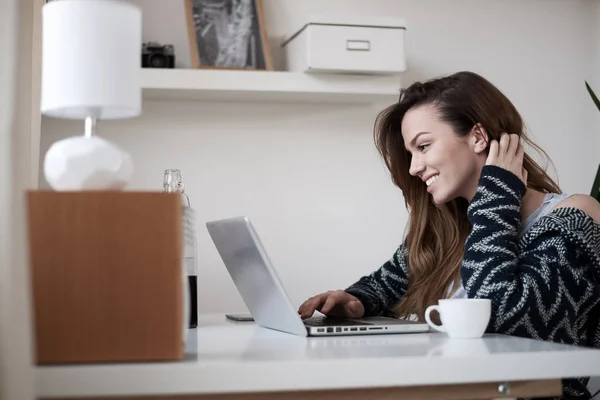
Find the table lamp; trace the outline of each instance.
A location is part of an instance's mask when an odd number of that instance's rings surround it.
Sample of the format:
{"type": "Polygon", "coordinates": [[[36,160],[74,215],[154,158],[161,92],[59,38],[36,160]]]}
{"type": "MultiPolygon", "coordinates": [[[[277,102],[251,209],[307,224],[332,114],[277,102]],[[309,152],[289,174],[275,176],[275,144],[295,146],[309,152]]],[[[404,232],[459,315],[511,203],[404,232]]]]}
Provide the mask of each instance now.
{"type": "Polygon", "coordinates": [[[47,181],[54,190],[122,190],[129,182],[134,169],[131,158],[124,150],[95,134],[97,120],[132,118],[141,113],[141,92],[140,81],[142,30],[142,18],[140,9],[126,1],[110,0],[55,0],[43,5],[41,113],[49,117],[84,120],[85,134],[64,139],[53,143],[45,155],[44,172],[47,181]]]}

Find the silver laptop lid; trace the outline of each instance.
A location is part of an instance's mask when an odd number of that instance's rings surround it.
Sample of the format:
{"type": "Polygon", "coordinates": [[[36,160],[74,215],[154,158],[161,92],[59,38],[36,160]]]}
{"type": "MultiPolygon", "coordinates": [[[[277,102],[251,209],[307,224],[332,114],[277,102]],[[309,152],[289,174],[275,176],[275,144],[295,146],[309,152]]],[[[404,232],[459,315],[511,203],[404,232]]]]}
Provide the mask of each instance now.
{"type": "Polygon", "coordinates": [[[207,229],[225,265],[245,303],[258,325],[302,336],[307,336],[307,330],[296,310],[291,303],[250,221],[247,217],[236,217],[206,222],[207,229]]]}

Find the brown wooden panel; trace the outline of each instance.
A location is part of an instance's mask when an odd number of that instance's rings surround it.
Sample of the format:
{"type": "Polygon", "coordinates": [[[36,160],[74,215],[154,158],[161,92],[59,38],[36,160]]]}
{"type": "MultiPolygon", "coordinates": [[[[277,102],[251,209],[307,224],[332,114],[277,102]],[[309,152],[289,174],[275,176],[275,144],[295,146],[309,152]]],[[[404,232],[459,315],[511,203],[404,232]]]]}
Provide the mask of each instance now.
{"type": "MultiPolygon", "coordinates": [[[[510,399],[520,397],[545,397],[560,396],[562,392],[562,384],[560,379],[548,380],[510,382],[511,393],[504,397],[498,393],[498,383],[492,383],[404,387],[346,390],[310,391],[249,393],[210,395],[172,396],[131,397],[110,398],[110,400],[307,400],[412,400],[416,399],[425,400],[471,400],[494,399],[510,399]]],[[[84,400],[101,400],[102,398],[93,397],[84,400]]]]}
{"type": "Polygon", "coordinates": [[[184,346],[182,342],[183,326],[182,294],[183,286],[181,267],[182,245],[181,198],[176,193],[99,191],[75,192],[29,191],[27,196],[31,274],[35,317],[36,360],[39,364],[151,360],[173,360],[182,358],[184,346]]]}

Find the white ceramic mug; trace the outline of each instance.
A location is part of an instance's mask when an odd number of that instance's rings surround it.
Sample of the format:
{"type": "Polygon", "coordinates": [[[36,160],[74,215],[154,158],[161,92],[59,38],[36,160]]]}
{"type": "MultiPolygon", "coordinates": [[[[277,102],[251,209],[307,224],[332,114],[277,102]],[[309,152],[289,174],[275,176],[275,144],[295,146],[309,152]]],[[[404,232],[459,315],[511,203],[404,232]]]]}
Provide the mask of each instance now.
{"type": "Polygon", "coordinates": [[[439,305],[428,306],[425,313],[425,318],[430,327],[438,331],[446,333],[451,338],[478,338],[482,337],[488,325],[491,314],[491,300],[487,299],[445,299],[437,301],[439,305]],[[438,311],[442,324],[438,325],[432,322],[430,315],[433,310],[438,311]]]}

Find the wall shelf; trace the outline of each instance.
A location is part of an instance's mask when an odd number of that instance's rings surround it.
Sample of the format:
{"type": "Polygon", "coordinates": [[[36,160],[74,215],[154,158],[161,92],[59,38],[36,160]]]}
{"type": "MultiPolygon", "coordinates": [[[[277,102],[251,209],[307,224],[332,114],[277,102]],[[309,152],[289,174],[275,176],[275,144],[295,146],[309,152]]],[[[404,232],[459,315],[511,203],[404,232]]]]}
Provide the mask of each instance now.
{"type": "Polygon", "coordinates": [[[191,69],[142,69],[141,78],[144,99],[163,100],[227,101],[256,102],[313,102],[375,104],[390,104],[397,101],[401,85],[400,76],[344,75],[314,75],[302,73],[275,71],[215,70],[191,69]]]}

